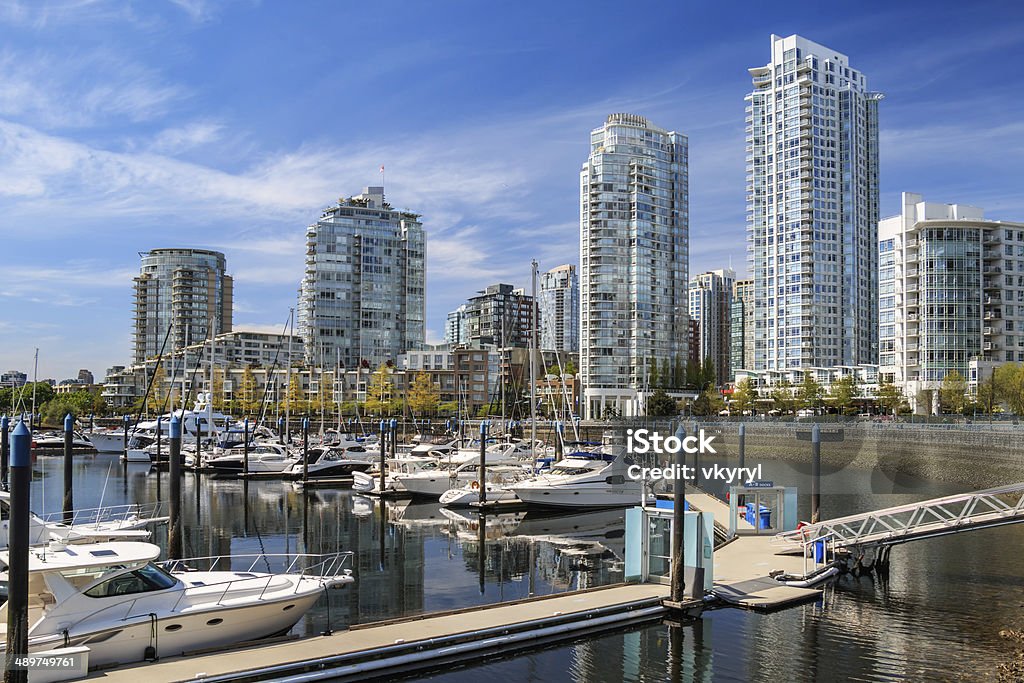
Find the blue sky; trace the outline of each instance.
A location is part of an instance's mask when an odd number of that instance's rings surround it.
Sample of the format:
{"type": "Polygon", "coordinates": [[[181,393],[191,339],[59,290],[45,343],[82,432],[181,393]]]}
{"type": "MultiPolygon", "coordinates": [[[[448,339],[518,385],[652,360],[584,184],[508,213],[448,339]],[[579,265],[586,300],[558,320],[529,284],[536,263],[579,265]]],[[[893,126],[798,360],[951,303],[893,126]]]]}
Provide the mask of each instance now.
{"type": "Polygon", "coordinates": [[[445,313],[486,284],[503,281],[526,286],[532,257],[544,268],[578,260],[578,172],[588,152],[589,132],[611,112],[635,112],[690,137],[691,273],[732,264],[745,270],[743,97],[750,87],[746,69],[769,61],[769,35],[799,33],[844,53],[886,97],[881,106],[882,214],[896,214],[900,191],[922,192],[928,200],[982,205],[991,217],[1024,221],[1024,6],[1017,2],[797,3],[608,2],[456,1],[299,2],[211,1],[0,0],[0,369],[30,370],[34,347],[40,347],[40,376],[61,379],[87,367],[97,374],[131,357],[131,278],[138,272],[138,251],[177,246],[222,249],[236,281],[235,328],[280,329],[294,303],[303,263],[304,230],[324,206],[380,181],[379,166],[385,164],[387,197],[395,206],[422,212],[428,236],[427,321],[429,339],[441,339],[445,313]]]}

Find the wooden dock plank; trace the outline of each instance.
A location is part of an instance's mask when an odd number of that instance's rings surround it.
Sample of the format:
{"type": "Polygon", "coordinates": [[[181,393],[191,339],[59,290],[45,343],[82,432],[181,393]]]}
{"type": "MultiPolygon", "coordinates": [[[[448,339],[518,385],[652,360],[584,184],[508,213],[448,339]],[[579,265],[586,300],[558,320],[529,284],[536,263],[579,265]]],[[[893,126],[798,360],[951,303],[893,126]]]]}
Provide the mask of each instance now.
{"type": "Polygon", "coordinates": [[[198,676],[213,676],[343,654],[497,627],[513,625],[547,617],[586,612],[594,609],[648,600],[659,600],[669,597],[669,587],[653,584],[632,584],[610,588],[578,592],[556,597],[518,602],[510,605],[488,605],[479,609],[376,626],[368,625],[330,635],[197,656],[168,657],[154,663],[135,664],[114,670],[95,673],[86,680],[133,683],[143,680],[178,681],[194,680],[198,676]]]}

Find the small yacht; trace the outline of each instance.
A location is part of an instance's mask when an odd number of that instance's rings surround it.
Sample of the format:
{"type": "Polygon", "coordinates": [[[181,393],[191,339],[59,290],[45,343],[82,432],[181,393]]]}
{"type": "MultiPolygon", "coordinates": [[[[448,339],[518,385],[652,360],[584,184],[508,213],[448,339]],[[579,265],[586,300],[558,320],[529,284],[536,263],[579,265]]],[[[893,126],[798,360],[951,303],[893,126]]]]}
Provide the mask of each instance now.
{"type": "MultiPolygon", "coordinates": [[[[151,543],[121,542],[70,546],[54,542],[49,546],[29,550],[29,652],[35,652],[70,646],[88,646],[91,667],[178,655],[201,648],[221,647],[286,632],[323,596],[324,589],[352,582],[351,570],[343,568],[351,554],[297,557],[288,564],[279,557],[269,555],[210,558],[154,563],[161,549],[151,543]],[[280,571],[259,571],[275,563],[284,565],[280,571]],[[307,567],[299,573],[299,562],[307,567]]],[[[8,602],[0,608],[0,631],[6,634],[8,602]]],[[[8,562],[7,552],[0,553],[0,561],[8,562]]],[[[0,650],[6,649],[5,638],[0,638],[0,650]]]]}
{"type": "Polygon", "coordinates": [[[590,507],[595,508],[631,506],[640,503],[643,492],[643,482],[627,477],[627,469],[634,461],[622,445],[607,440],[601,449],[591,453],[581,452],[574,453],[553,464],[548,471],[537,476],[511,485],[510,489],[525,503],[538,506],[567,508],[590,507]]]}
{"type": "MultiPolygon", "coordinates": [[[[513,484],[528,478],[531,474],[529,470],[517,465],[499,465],[494,467],[488,466],[486,473],[486,500],[493,502],[507,502],[519,500],[509,487],[513,484]]],[[[480,480],[474,480],[463,486],[450,489],[441,494],[439,501],[442,506],[451,508],[460,507],[468,507],[480,501],[480,480]]]]}
{"type": "MultiPolygon", "coordinates": [[[[396,474],[397,483],[404,487],[405,491],[412,495],[438,498],[448,490],[468,485],[475,481],[479,483],[480,457],[479,452],[475,453],[460,451],[457,459],[439,459],[433,464],[424,465],[419,471],[408,474],[396,474]]],[[[500,443],[487,446],[486,459],[488,464],[518,466],[523,469],[527,462],[516,456],[516,444],[500,443]]]]}
{"type": "Polygon", "coordinates": [[[320,446],[309,449],[305,469],[301,454],[283,471],[283,476],[289,478],[302,478],[304,474],[310,478],[348,477],[355,472],[364,472],[370,469],[373,464],[366,456],[368,452],[361,444],[346,446],[320,446]]]}
{"type": "MultiPolygon", "coordinates": [[[[438,458],[427,456],[402,455],[395,458],[389,458],[386,462],[387,468],[385,472],[384,493],[397,494],[406,494],[405,487],[397,479],[398,475],[409,474],[419,471],[425,467],[436,464],[438,458]]],[[[379,466],[367,471],[354,471],[352,489],[360,493],[381,494],[379,466]]]]}
{"type": "MultiPolygon", "coordinates": [[[[64,522],[63,512],[41,516],[30,512],[29,525],[29,544],[34,545],[45,544],[55,540],[67,543],[82,543],[113,540],[148,540],[151,534],[147,527],[153,524],[165,523],[168,518],[160,515],[160,503],[143,505],[136,504],[72,511],[71,523],[64,522]]],[[[10,493],[0,491],[0,549],[6,549],[9,541],[10,511],[10,493]]]]}
{"type": "MultiPolygon", "coordinates": [[[[32,449],[38,452],[51,454],[54,453],[62,453],[64,446],[64,431],[48,431],[35,433],[32,439],[32,449]]],[[[72,431],[72,449],[77,452],[90,451],[94,450],[94,446],[91,443],[81,432],[72,431]]]]}
{"type": "MultiPolygon", "coordinates": [[[[248,467],[245,471],[251,474],[262,474],[283,473],[296,462],[299,456],[294,455],[284,444],[268,441],[252,444],[249,449],[248,467]]],[[[209,468],[218,473],[231,474],[241,474],[245,465],[245,452],[244,447],[235,447],[218,454],[212,454],[206,457],[204,467],[209,468]]]]}

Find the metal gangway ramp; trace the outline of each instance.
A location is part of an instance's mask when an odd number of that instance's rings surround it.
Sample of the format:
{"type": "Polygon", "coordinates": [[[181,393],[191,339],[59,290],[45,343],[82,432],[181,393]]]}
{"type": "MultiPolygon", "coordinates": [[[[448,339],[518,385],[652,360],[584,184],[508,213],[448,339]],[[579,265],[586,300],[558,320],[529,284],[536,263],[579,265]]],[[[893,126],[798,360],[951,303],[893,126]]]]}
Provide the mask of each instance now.
{"type": "Polygon", "coordinates": [[[979,529],[1024,522],[1024,482],[1014,484],[970,493],[953,495],[824,521],[777,534],[774,541],[794,552],[805,551],[809,544],[823,540],[836,548],[881,548],[912,541],[979,529]]]}

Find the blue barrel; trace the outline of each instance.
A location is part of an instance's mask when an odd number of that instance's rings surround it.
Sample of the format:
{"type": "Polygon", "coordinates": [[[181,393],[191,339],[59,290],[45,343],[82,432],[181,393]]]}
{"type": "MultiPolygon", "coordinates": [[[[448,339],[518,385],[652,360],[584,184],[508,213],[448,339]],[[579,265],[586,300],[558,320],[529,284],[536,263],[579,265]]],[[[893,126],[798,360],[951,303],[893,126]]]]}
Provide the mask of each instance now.
{"type": "Polygon", "coordinates": [[[818,540],[813,543],[814,549],[814,558],[815,562],[820,564],[825,562],[825,540],[818,540]]]}

